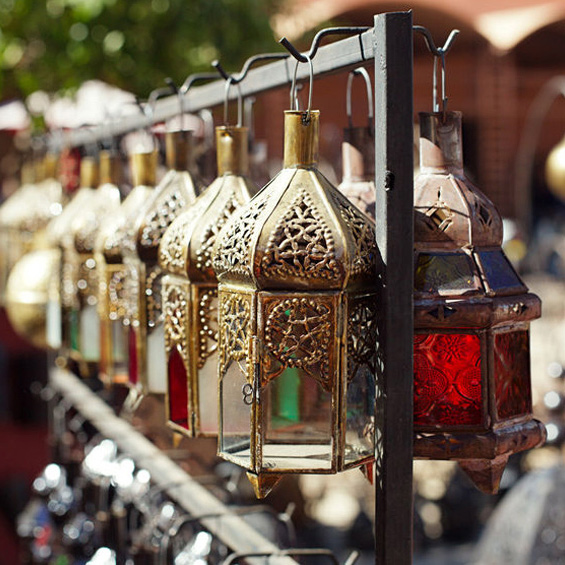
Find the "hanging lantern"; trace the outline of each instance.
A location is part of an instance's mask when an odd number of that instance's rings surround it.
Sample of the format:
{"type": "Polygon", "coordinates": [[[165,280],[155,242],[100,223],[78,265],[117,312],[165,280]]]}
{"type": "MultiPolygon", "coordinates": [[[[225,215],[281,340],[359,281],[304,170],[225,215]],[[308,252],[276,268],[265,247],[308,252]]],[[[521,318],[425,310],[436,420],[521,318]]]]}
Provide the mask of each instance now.
{"type": "Polygon", "coordinates": [[[502,250],[502,221],[492,202],[468,181],[463,172],[461,134],[461,114],[457,112],[420,113],[420,148],[421,170],[415,181],[414,407],[415,455],[420,458],[457,460],[478,488],[485,492],[496,493],[506,461],[511,454],[539,445],[544,439],[544,426],[532,417],[529,344],[529,322],[540,316],[541,304],[538,297],[528,292],[502,250]]]}
{"type": "Polygon", "coordinates": [[[257,188],[249,178],[248,139],[248,128],[237,126],[223,126],[216,129],[217,162],[218,176],[193,205],[173,222],[161,241],[160,254],[161,269],[168,273],[163,279],[162,291],[165,319],[165,346],[168,368],[167,406],[169,425],[184,434],[192,436],[200,435],[205,436],[218,435],[217,381],[218,354],[217,293],[217,280],[211,264],[211,252],[221,228],[241,205],[247,203],[257,188]]]}
{"type": "Polygon", "coordinates": [[[152,196],[156,163],[156,153],[138,153],[131,156],[131,164],[134,187],[116,211],[108,216],[101,227],[95,242],[95,257],[98,285],[98,313],[100,321],[100,351],[99,374],[101,380],[107,384],[125,384],[129,383],[128,347],[129,325],[124,325],[124,321],[127,317],[127,302],[126,282],[127,274],[121,249],[123,240],[128,236],[128,228],[152,196]]]}
{"type": "Polygon", "coordinates": [[[558,198],[565,201],[565,136],[551,151],[546,161],[545,168],[545,175],[547,184],[553,194],[558,198]]]}
{"type": "Polygon", "coordinates": [[[361,67],[349,73],[346,94],[346,112],[349,124],[344,130],[344,137],[342,145],[342,181],[338,188],[345,196],[361,210],[374,220],[375,216],[375,199],[376,189],[374,180],[375,176],[375,145],[373,115],[372,88],[370,78],[365,68],[361,67]],[[351,91],[353,78],[357,75],[362,76],[366,82],[368,103],[368,122],[366,126],[353,126],[352,114],[351,91]]]}
{"type": "Polygon", "coordinates": [[[191,132],[184,131],[166,133],[173,138],[167,145],[169,152],[168,163],[176,167],[169,171],[155,190],[155,194],[137,216],[130,227],[129,236],[124,240],[123,253],[127,272],[128,284],[130,364],[129,384],[139,386],[143,392],[158,394],[166,394],[167,366],[165,355],[165,339],[163,314],[161,304],[161,285],[163,273],[158,261],[159,244],[164,233],[171,223],[186,207],[195,201],[197,190],[191,174],[187,171],[191,138],[191,132]]]}
{"type": "Polygon", "coordinates": [[[101,225],[112,211],[120,205],[120,193],[116,184],[119,172],[119,161],[107,151],[101,151],[99,155],[99,185],[88,206],[83,209],[75,218],[71,227],[76,265],[73,271],[76,278],[73,285],[77,288],[78,310],[73,318],[78,326],[71,333],[78,332],[78,352],[82,361],[91,365],[92,371],[98,372],[98,363],[100,359],[100,321],[97,310],[98,288],[98,282],[94,252],[95,240],[101,225]]]}
{"type": "Polygon", "coordinates": [[[284,169],[229,221],[219,237],[214,252],[214,266],[219,282],[219,380],[220,410],[219,455],[247,469],[258,497],[265,497],[284,473],[333,473],[374,461],[376,321],[376,301],[374,281],[378,271],[374,224],[352,204],[317,170],[319,111],[285,111],[284,169]]]}

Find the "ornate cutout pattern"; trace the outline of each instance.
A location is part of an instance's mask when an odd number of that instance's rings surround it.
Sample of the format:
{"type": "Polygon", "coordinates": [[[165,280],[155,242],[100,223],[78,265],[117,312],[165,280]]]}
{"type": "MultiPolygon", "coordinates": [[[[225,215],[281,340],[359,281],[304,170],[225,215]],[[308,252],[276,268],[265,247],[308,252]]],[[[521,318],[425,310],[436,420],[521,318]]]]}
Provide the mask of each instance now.
{"type": "Polygon", "coordinates": [[[259,201],[256,196],[245,209],[244,208],[231,224],[231,228],[224,239],[219,245],[213,259],[213,265],[216,273],[220,274],[226,272],[234,273],[251,277],[252,273],[252,267],[250,264],[250,245],[257,219],[264,209],[267,203],[266,197],[262,197],[259,201]]]}
{"type": "Polygon", "coordinates": [[[146,248],[150,248],[157,247],[162,237],[166,230],[180,212],[186,205],[186,200],[181,190],[177,189],[165,196],[165,197],[153,211],[144,218],[143,227],[141,231],[139,242],[140,246],[146,248]]]}
{"type": "Polygon", "coordinates": [[[206,289],[199,295],[198,322],[199,349],[198,362],[198,368],[202,368],[207,360],[218,348],[218,323],[217,300],[218,293],[217,289],[206,289]]]}
{"type": "Polygon", "coordinates": [[[164,317],[162,308],[161,287],[163,272],[159,265],[156,265],[148,272],[145,283],[146,306],[148,327],[152,328],[159,323],[163,321],[164,317]]]}
{"type": "MultiPolygon", "coordinates": [[[[275,304],[267,315],[267,320],[265,326],[265,344],[270,354],[276,358],[284,367],[301,368],[309,373],[328,391],[331,387],[329,373],[329,364],[330,346],[332,339],[332,309],[330,304],[303,297],[283,299],[275,304]]],[[[282,370],[265,376],[265,378],[271,379],[279,375],[282,370]]]]}
{"type": "Polygon", "coordinates": [[[378,323],[376,296],[369,296],[357,301],[352,304],[348,320],[348,351],[347,355],[348,369],[348,381],[350,382],[357,372],[360,366],[366,365],[372,373],[376,372],[377,339],[378,331],[378,323]]]}
{"type": "Polygon", "coordinates": [[[125,316],[126,314],[126,307],[125,284],[126,273],[125,269],[120,269],[112,272],[112,273],[108,282],[108,295],[109,311],[108,315],[111,320],[116,320],[125,316]]]}
{"type": "Polygon", "coordinates": [[[254,377],[247,369],[246,359],[249,353],[249,344],[251,313],[251,297],[232,293],[221,293],[220,298],[220,373],[222,376],[231,360],[238,362],[243,373],[251,383],[254,377]],[[241,360],[245,362],[242,366],[241,360]]]}
{"type": "Polygon", "coordinates": [[[184,358],[184,338],[186,331],[186,321],[187,299],[185,292],[176,285],[167,284],[163,286],[163,298],[165,322],[165,341],[168,352],[175,346],[181,350],[184,358]]]}
{"type": "Polygon", "coordinates": [[[319,278],[334,280],[340,278],[340,270],[335,254],[335,244],[330,230],[315,207],[311,198],[305,191],[301,190],[279,222],[269,239],[266,252],[262,260],[262,275],[269,277],[275,277],[294,276],[308,279],[319,278]]]}

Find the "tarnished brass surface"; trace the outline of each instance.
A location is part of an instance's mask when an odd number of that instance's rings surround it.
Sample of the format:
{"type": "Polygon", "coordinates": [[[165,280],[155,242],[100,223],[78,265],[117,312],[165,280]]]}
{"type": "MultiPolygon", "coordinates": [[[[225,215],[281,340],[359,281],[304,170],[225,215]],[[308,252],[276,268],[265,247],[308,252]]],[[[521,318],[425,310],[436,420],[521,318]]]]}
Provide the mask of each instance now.
{"type": "Polygon", "coordinates": [[[248,128],[233,126],[222,126],[216,128],[217,171],[218,177],[228,174],[243,176],[248,176],[249,172],[248,137],[248,128]]]}
{"type": "Polygon", "coordinates": [[[180,131],[169,131],[165,133],[166,153],[166,165],[169,170],[186,171],[190,169],[192,154],[192,132],[187,130],[180,131]]]}
{"type": "Polygon", "coordinates": [[[306,168],[317,165],[318,161],[319,139],[319,110],[312,110],[307,113],[299,111],[290,111],[285,111],[284,149],[283,168],[293,168],[295,167],[306,168]]]}
{"type": "Polygon", "coordinates": [[[154,151],[147,153],[134,153],[130,156],[130,160],[132,172],[133,186],[154,186],[156,181],[156,176],[158,153],[154,151]]]}
{"type": "Polygon", "coordinates": [[[98,163],[96,159],[91,157],[82,157],[80,165],[80,186],[94,188],[98,187],[99,183],[99,168],[98,163]]]}
{"type": "Polygon", "coordinates": [[[117,156],[106,150],[102,150],[99,154],[99,170],[100,184],[111,184],[118,187],[121,179],[121,164],[119,159],[117,156]]]}

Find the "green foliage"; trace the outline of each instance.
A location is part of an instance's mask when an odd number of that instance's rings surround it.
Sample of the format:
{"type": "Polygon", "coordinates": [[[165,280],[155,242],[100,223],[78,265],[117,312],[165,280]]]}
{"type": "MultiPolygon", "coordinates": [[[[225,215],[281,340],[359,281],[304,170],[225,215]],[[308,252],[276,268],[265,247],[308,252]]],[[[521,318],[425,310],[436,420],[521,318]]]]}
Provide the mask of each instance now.
{"type": "Polygon", "coordinates": [[[0,99],[25,96],[38,89],[54,92],[75,88],[86,80],[96,78],[128,90],[143,97],[156,87],[164,85],[164,78],[170,76],[180,84],[190,73],[211,70],[210,62],[217,57],[226,69],[239,69],[246,58],[256,53],[278,50],[269,23],[276,0],[0,0],[0,99]]]}

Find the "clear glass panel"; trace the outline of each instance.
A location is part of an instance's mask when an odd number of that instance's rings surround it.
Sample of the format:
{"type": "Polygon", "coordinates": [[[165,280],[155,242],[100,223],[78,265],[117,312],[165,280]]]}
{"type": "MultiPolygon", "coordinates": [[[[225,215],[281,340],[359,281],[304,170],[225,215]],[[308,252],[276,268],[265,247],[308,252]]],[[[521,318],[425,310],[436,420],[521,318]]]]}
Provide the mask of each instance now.
{"type": "Polygon", "coordinates": [[[478,253],[483,269],[485,276],[490,287],[493,291],[524,286],[502,250],[492,250],[490,251],[482,251],[478,253]]]}
{"type": "Polygon", "coordinates": [[[158,394],[166,394],[166,389],[167,367],[164,328],[164,323],[160,322],[152,329],[148,329],[147,344],[147,357],[146,361],[147,373],[147,384],[148,392],[158,394]]]}
{"type": "Polygon", "coordinates": [[[346,465],[364,459],[374,454],[375,397],[375,378],[373,373],[367,365],[361,365],[347,386],[347,410],[345,448],[344,458],[346,465]]]}
{"type": "Polygon", "coordinates": [[[245,395],[244,387],[248,384],[244,372],[237,361],[231,360],[220,383],[220,394],[222,426],[221,432],[220,451],[239,459],[242,466],[250,468],[251,404],[245,402],[252,399],[245,395]]]}
{"type": "Polygon", "coordinates": [[[266,469],[282,469],[286,470],[299,469],[322,470],[330,469],[332,465],[332,400],[331,393],[305,371],[298,368],[287,368],[277,377],[269,381],[261,392],[261,404],[264,421],[263,426],[264,440],[262,448],[262,467],[266,469]]]}
{"type": "Polygon", "coordinates": [[[419,253],[417,261],[414,282],[415,291],[433,294],[458,294],[480,288],[478,279],[475,275],[475,270],[473,262],[469,256],[464,253],[449,253],[435,254],[419,253]]]}
{"type": "Polygon", "coordinates": [[[188,401],[187,372],[182,357],[176,348],[173,348],[170,353],[168,365],[168,385],[169,417],[170,421],[188,430],[188,401]]]}
{"type": "Polygon", "coordinates": [[[100,358],[100,321],[96,305],[86,305],[80,312],[80,353],[85,361],[98,361],[100,358]]]}
{"type": "Polygon", "coordinates": [[[530,373],[529,336],[526,330],[500,333],[494,335],[494,364],[497,414],[499,418],[504,419],[531,413],[532,407],[530,373]]]}
{"type": "Polygon", "coordinates": [[[482,388],[480,338],[475,334],[416,334],[414,338],[414,424],[427,427],[464,426],[475,426],[482,424],[482,388]]]}
{"type": "Polygon", "coordinates": [[[218,354],[216,350],[214,353],[207,358],[202,368],[198,369],[199,393],[199,404],[200,432],[204,434],[218,434],[218,354]]]}
{"type": "Polygon", "coordinates": [[[62,344],[62,311],[60,302],[58,300],[50,299],[47,304],[47,342],[50,347],[54,349],[59,349],[62,344]]]}
{"type": "Polygon", "coordinates": [[[128,380],[128,342],[127,337],[128,333],[128,329],[124,327],[120,320],[115,320],[110,322],[111,333],[112,361],[113,365],[110,369],[113,376],[113,382],[120,383],[126,383],[128,380]]]}

